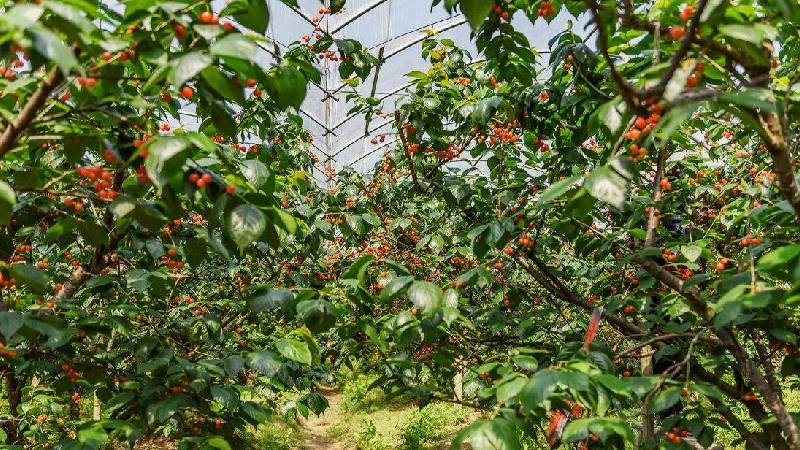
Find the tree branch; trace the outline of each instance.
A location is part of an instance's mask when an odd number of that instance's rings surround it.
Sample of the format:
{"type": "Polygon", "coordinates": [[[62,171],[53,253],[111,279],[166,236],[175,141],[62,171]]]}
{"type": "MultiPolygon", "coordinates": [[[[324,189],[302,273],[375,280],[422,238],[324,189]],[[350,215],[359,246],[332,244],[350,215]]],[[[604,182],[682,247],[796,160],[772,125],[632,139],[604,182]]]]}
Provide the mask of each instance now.
{"type": "Polygon", "coordinates": [[[54,67],[44,79],[14,120],[5,127],[0,135],[0,158],[12,150],[22,132],[29,127],[36,114],[56,87],[63,81],[64,75],[59,67],[54,67]]]}

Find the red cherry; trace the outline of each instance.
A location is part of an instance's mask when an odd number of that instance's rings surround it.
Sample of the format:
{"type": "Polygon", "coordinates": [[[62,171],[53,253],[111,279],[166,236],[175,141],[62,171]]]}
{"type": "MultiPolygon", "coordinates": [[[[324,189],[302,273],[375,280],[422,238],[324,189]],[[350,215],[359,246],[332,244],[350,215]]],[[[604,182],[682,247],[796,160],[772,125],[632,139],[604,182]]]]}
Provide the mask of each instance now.
{"type": "Polygon", "coordinates": [[[685,34],[685,28],[681,26],[675,26],[670,28],[668,35],[670,39],[675,41],[679,40],[683,38],[685,34]]]}
{"type": "Polygon", "coordinates": [[[189,99],[193,97],[194,95],[194,89],[189,86],[184,86],[181,90],[181,95],[185,98],[189,99]]]}

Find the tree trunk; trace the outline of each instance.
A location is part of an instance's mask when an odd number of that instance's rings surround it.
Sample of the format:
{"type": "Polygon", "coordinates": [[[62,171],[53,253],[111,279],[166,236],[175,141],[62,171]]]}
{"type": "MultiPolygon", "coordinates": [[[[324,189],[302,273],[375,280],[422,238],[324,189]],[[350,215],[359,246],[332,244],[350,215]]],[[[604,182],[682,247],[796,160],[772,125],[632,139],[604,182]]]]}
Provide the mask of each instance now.
{"type": "Polygon", "coordinates": [[[22,398],[22,389],[25,383],[25,380],[18,380],[13,372],[6,373],[5,385],[8,399],[9,415],[9,419],[3,423],[3,428],[7,435],[6,442],[7,445],[21,444],[18,427],[17,417],[19,414],[19,408],[22,398]]]}
{"type": "MultiPolygon", "coordinates": [[[[641,446],[648,440],[653,438],[655,434],[655,424],[654,415],[647,412],[650,406],[650,398],[647,397],[641,408],[642,426],[638,438],[638,445],[641,446]]],[[[642,376],[649,376],[653,375],[653,356],[647,356],[641,359],[641,372],[642,376]]],[[[641,353],[649,355],[654,352],[652,346],[646,346],[641,349],[641,353]]]]}

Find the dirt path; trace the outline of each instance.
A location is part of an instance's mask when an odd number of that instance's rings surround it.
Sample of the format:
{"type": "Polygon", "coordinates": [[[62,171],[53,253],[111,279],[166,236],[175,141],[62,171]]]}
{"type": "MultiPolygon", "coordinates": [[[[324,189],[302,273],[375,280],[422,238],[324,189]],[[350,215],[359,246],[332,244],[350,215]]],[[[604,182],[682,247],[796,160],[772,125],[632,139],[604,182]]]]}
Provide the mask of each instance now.
{"type": "Polygon", "coordinates": [[[345,450],[346,448],[344,444],[335,440],[328,435],[328,431],[329,427],[335,424],[335,415],[339,413],[338,406],[341,399],[341,395],[336,387],[321,386],[319,393],[323,395],[328,399],[329,405],[328,409],[322,415],[317,417],[313,413],[309,416],[308,420],[300,419],[300,423],[303,429],[303,448],[306,450],[345,450]]]}

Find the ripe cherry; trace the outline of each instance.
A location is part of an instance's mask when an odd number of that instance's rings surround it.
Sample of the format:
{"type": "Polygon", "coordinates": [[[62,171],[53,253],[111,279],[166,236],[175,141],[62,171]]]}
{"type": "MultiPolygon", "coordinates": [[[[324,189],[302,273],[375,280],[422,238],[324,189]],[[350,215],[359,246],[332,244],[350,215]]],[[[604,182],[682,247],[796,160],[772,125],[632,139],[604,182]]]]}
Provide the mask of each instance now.
{"type": "Polygon", "coordinates": [[[205,23],[212,23],[214,16],[211,12],[207,11],[203,11],[205,12],[200,13],[199,18],[200,22],[205,23]]]}
{"type": "Polygon", "coordinates": [[[685,34],[685,28],[681,26],[674,26],[669,29],[668,35],[671,40],[675,41],[679,40],[683,38],[685,34]]]}
{"type": "Polygon", "coordinates": [[[188,86],[184,86],[181,90],[181,95],[185,98],[189,99],[193,97],[194,95],[194,91],[192,87],[188,86]]]}

